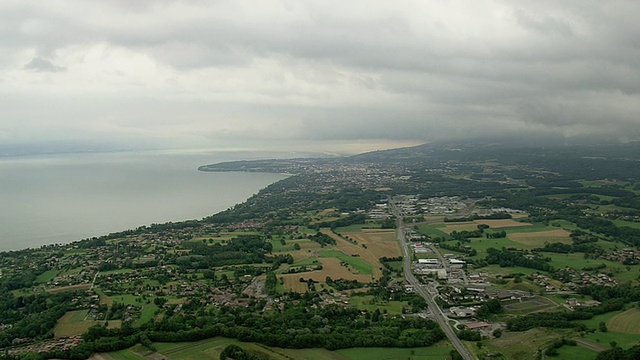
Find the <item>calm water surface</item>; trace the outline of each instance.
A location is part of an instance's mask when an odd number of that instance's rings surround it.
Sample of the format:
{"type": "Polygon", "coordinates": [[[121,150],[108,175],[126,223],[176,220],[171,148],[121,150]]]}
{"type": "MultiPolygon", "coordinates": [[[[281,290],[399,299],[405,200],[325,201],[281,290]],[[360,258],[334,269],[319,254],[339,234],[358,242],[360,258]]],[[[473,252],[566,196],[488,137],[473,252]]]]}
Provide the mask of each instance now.
{"type": "Polygon", "coordinates": [[[278,174],[248,173],[210,173],[197,171],[197,166],[223,161],[247,159],[282,158],[295,157],[289,153],[220,152],[128,152],[122,153],[78,154],[0,158],[0,251],[36,247],[46,244],[64,243],[154,223],[201,218],[226,209],[245,200],[262,188],[285,177],[278,174]]]}

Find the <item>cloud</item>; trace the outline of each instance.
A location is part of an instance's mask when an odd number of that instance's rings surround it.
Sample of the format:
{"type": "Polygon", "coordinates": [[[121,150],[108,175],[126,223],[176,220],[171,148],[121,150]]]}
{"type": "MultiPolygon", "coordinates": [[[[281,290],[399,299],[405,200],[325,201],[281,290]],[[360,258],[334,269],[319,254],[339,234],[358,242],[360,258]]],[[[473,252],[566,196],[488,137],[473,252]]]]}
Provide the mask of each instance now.
{"type": "Polygon", "coordinates": [[[93,138],[97,133],[130,142],[156,143],[160,146],[205,146],[225,138],[239,142],[349,139],[414,139],[418,140],[498,134],[626,137],[640,137],[640,52],[638,3],[620,0],[603,3],[573,0],[521,2],[503,0],[453,1],[297,1],[283,0],[210,2],[198,0],[126,1],[10,0],[0,3],[0,51],[8,56],[0,58],[0,133],[13,134],[15,141],[66,137],[93,138]]]}
{"type": "Polygon", "coordinates": [[[33,71],[44,72],[57,72],[67,70],[64,67],[55,65],[50,61],[46,59],[39,57],[34,57],[29,63],[25,64],[24,69],[33,71]]]}

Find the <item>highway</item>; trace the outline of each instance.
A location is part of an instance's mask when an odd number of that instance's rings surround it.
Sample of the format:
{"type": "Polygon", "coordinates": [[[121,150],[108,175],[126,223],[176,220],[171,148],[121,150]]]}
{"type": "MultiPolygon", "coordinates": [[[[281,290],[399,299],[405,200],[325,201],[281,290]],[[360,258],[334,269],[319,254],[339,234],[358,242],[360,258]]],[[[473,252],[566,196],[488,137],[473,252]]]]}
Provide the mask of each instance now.
{"type": "Polygon", "coordinates": [[[405,237],[404,226],[401,215],[398,212],[394,203],[390,202],[391,208],[397,219],[397,235],[403,253],[404,263],[404,273],[407,281],[419,295],[423,297],[427,304],[429,309],[449,340],[460,355],[466,360],[476,360],[473,356],[467,349],[462,342],[457,336],[448,321],[448,319],[434,300],[434,296],[438,293],[429,293],[420,283],[413,274],[411,266],[412,260],[408,245],[405,237]]]}

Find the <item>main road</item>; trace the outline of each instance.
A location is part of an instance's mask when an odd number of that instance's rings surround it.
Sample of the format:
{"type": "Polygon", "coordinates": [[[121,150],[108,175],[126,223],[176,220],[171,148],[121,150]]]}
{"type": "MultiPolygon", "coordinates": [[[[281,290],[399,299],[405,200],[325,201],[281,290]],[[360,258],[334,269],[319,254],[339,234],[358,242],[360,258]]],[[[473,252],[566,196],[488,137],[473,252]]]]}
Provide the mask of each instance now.
{"type": "Polygon", "coordinates": [[[450,325],[447,318],[433,298],[437,293],[431,294],[423,287],[413,274],[411,265],[412,260],[408,245],[405,236],[404,225],[401,216],[396,208],[395,203],[390,202],[391,208],[397,219],[397,235],[403,253],[404,263],[404,271],[407,282],[411,285],[419,295],[423,297],[434,317],[454,347],[464,360],[476,360],[464,345],[450,325]]]}

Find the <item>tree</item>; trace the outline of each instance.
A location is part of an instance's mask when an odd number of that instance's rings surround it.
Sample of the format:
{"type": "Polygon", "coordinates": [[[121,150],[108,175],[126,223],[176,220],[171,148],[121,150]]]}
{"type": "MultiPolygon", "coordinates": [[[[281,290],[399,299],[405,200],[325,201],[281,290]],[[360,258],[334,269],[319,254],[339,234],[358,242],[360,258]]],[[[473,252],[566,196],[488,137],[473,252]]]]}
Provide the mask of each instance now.
{"type": "Polygon", "coordinates": [[[598,326],[599,326],[599,331],[603,332],[607,332],[608,330],[606,324],[604,322],[600,322],[598,326]]]}

